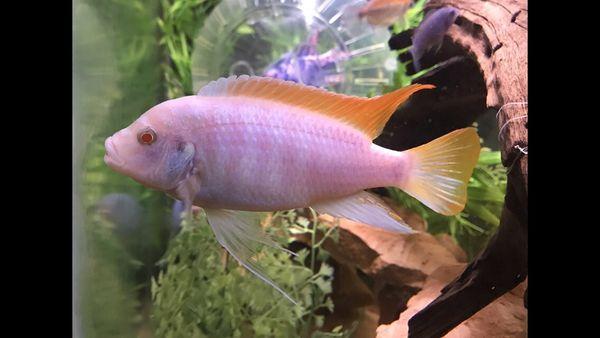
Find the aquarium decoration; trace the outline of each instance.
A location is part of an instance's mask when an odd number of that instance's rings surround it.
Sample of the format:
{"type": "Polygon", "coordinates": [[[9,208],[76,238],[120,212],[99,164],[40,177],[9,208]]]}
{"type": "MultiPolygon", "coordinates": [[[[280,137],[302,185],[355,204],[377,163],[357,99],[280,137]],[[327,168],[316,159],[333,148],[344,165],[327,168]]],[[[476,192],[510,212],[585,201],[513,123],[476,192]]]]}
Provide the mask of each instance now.
{"type": "Polygon", "coordinates": [[[334,92],[363,96],[374,90],[379,93],[382,85],[391,85],[396,67],[396,56],[387,46],[391,34],[386,27],[374,27],[359,17],[355,9],[365,4],[365,0],[305,0],[251,1],[223,0],[212,11],[194,38],[192,58],[192,74],[194,90],[198,90],[210,81],[231,75],[265,75],[325,88],[334,92]]]}
{"type": "MultiPolygon", "coordinates": [[[[420,58],[423,68],[436,67],[435,71],[423,70],[416,80],[434,84],[441,90],[424,94],[423,100],[414,100],[409,110],[413,121],[420,119],[431,126],[430,139],[449,128],[480,122],[480,130],[487,129],[485,144],[501,151],[500,159],[506,173],[505,193],[502,199],[502,209],[484,207],[470,212],[470,216],[490,216],[486,211],[497,210],[498,227],[486,245],[456,277],[447,281],[442,292],[410,318],[407,326],[412,335],[425,337],[446,335],[459,325],[463,330],[474,313],[481,319],[485,311],[500,297],[507,297],[517,291],[518,300],[517,308],[521,314],[526,313],[527,302],[528,240],[528,160],[527,103],[528,91],[527,72],[527,21],[528,13],[526,1],[471,2],[460,0],[428,0],[424,11],[426,16],[441,8],[457,8],[459,12],[455,22],[446,33],[440,46],[420,58]],[[436,114],[425,116],[432,108],[436,114]],[[431,106],[430,102],[441,102],[431,106]]],[[[405,31],[395,35],[389,44],[401,53],[400,57],[407,66],[407,73],[412,72],[410,53],[405,53],[410,47],[414,31],[405,31]]],[[[493,206],[499,198],[486,193],[485,201],[468,201],[473,204],[493,206]]],[[[471,222],[485,230],[484,224],[496,223],[495,217],[487,217],[485,221],[471,222]]],[[[484,183],[481,188],[489,185],[484,183]]]]}
{"type": "Polygon", "coordinates": [[[290,52],[286,53],[279,59],[273,63],[267,66],[261,75],[280,79],[300,83],[317,87],[325,87],[336,79],[339,81],[340,77],[327,77],[326,75],[335,72],[336,62],[346,60],[350,54],[334,49],[320,55],[317,49],[318,37],[318,31],[309,36],[308,41],[299,45],[290,52]]]}

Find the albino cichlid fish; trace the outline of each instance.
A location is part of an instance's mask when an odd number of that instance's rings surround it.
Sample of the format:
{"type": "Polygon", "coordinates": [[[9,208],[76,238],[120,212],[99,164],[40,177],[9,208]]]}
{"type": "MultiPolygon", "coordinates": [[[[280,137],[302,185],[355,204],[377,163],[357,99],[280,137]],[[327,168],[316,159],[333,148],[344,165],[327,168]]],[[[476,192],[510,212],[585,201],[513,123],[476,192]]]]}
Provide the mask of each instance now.
{"type": "Polygon", "coordinates": [[[244,266],[293,301],[287,294],[267,277],[251,259],[254,253],[248,243],[274,244],[255,223],[258,212],[310,207],[319,212],[349,219],[392,231],[411,232],[406,223],[377,197],[364,191],[369,188],[389,186],[399,187],[438,213],[450,216],[463,210],[466,200],[466,186],[479,155],[479,138],[474,127],[457,130],[421,146],[402,152],[386,149],[372,143],[398,106],[416,92],[434,86],[414,84],[379,97],[365,98],[348,96],[273,78],[243,76],[222,78],[203,87],[197,94],[166,101],[150,109],[129,126],[105,140],[107,166],[149,187],[160,190],[184,202],[188,215],[192,205],[202,206],[218,241],[244,266]]]}

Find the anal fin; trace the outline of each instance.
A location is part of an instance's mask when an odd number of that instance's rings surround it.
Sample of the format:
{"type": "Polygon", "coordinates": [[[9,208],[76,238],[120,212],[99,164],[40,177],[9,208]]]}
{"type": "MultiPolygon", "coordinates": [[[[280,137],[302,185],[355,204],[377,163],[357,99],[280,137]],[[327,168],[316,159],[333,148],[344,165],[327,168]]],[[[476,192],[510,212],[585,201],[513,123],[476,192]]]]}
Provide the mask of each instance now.
{"type": "Polygon", "coordinates": [[[335,217],[339,217],[366,224],[390,231],[406,233],[410,233],[414,232],[399,216],[380,199],[374,195],[364,191],[356,194],[346,197],[311,205],[318,213],[325,213],[335,217]]]}
{"type": "Polygon", "coordinates": [[[292,303],[297,304],[285,291],[269,278],[256,262],[255,255],[257,252],[257,244],[265,244],[285,251],[292,254],[295,254],[281,247],[264,233],[258,223],[260,220],[257,213],[241,211],[218,209],[212,209],[204,208],[209,223],[219,243],[243,266],[264,282],[273,287],[292,303]]]}

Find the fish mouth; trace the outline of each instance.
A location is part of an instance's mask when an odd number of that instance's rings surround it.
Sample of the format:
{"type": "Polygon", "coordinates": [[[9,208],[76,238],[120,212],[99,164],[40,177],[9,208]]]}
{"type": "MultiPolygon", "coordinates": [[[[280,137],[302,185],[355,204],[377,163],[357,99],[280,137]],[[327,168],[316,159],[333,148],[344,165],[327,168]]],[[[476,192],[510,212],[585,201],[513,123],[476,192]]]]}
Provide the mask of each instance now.
{"type": "Polygon", "coordinates": [[[112,137],[108,137],[105,142],[105,148],[106,152],[104,158],[105,163],[110,167],[114,169],[118,168],[122,168],[124,165],[124,161],[120,158],[117,150],[113,142],[112,137]]]}

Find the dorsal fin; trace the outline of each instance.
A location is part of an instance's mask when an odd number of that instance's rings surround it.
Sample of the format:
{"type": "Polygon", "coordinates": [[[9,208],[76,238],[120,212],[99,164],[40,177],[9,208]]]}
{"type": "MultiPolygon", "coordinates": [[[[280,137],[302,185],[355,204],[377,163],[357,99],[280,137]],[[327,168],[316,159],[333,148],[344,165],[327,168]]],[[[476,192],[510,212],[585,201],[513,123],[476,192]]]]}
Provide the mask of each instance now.
{"type": "Polygon", "coordinates": [[[289,81],[285,81],[273,78],[242,75],[238,77],[221,78],[208,84],[198,92],[198,96],[240,96],[264,99],[295,106],[330,117],[350,125],[363,132],[372,139],[376,138],[398,106],[408,99],[412,94],[422,89],[436,88],[432,85],[426,85],[414,84],[397,90],[384,95],[371,98],[356,97],[330,92],[320,88],[302,85],[289,81]]]}

